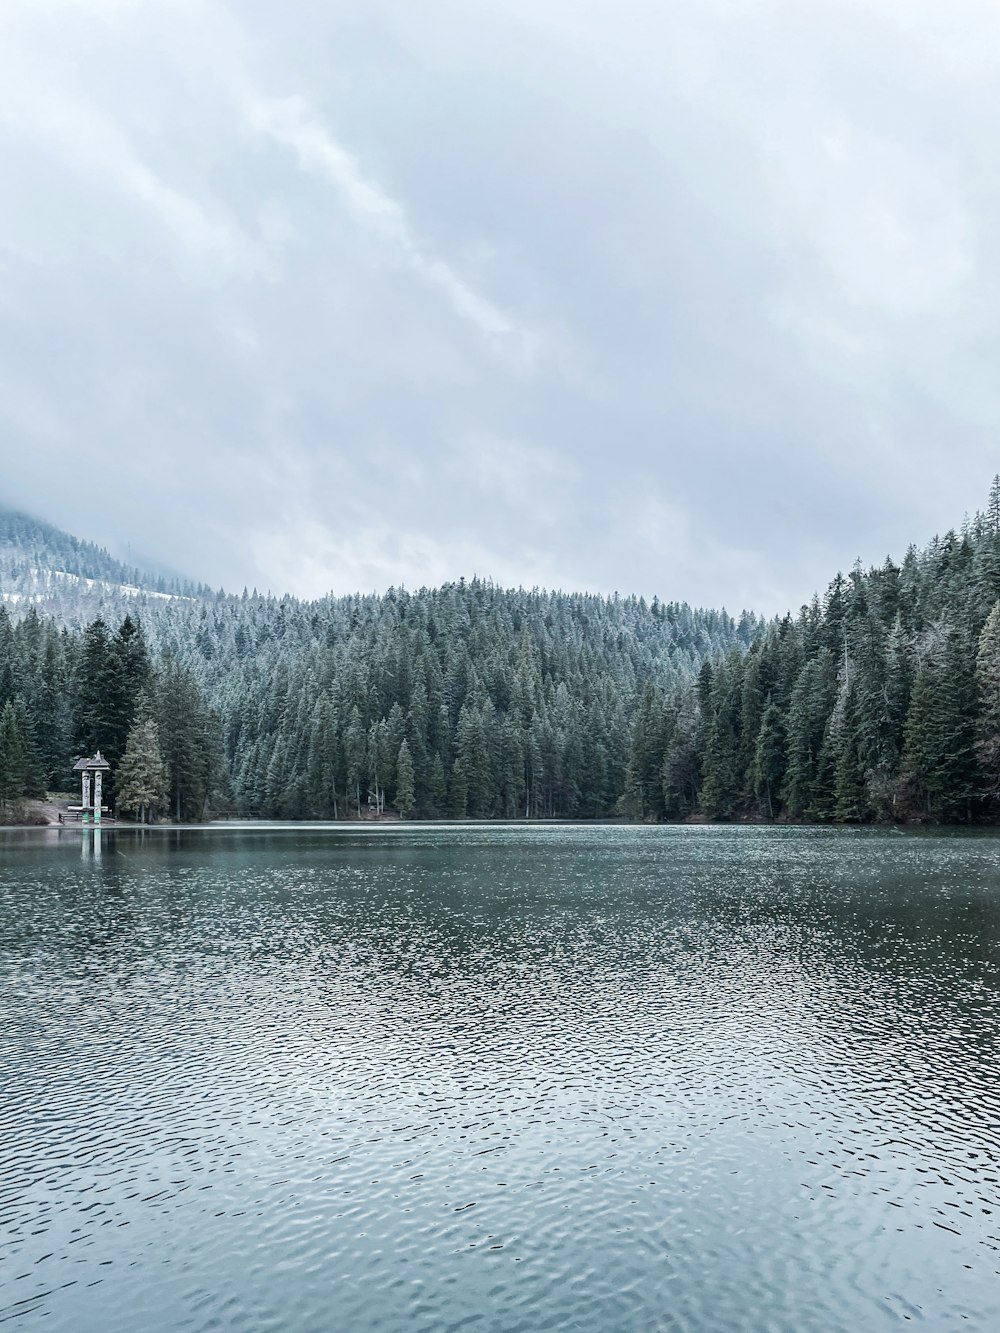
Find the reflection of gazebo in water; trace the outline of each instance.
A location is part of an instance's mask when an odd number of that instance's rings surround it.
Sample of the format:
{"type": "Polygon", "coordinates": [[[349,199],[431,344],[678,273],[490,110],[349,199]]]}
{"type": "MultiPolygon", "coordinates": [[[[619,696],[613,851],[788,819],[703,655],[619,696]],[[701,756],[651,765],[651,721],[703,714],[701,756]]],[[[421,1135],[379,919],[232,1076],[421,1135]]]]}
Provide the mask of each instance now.
{"type": "Polygon", "coordinates": [[[100,826],[102,811],[107,809],[102,803],[102,794],[103,774],[110,771],[110,766],[98,750],[92,758],[83,757],[77,760],[73,772],[81,774],[82,784],[82,803],[80,807],[69,806],[69,811],[73,813],[79,812],[82,823],[86,825],[92,822],[96,826],[100,826]]]}

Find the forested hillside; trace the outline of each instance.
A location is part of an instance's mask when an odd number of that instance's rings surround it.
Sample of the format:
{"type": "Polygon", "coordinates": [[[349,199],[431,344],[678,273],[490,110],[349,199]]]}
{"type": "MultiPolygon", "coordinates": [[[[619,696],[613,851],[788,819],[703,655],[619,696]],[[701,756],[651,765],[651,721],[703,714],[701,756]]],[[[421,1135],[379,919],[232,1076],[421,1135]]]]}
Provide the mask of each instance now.
{"type": "MultiPolygon", "coordinates": [[[[134,632],[136,595],[106,577],[100,587],[102,616],[79,635],[65,631],[80,622],[79,607],[64,588],[60,629],[0,584],[11,611],[0,613],[0,708],[37,736],[41,769],[7,787],[27,792],[42,785],[65,786],[73,756],[99,745],[116,768],[124,758],[130,728],[143,733],[153,773],[160,757],[172,775],[169,792],[145,804],[194,816],[203,809],[273,817],[356,817],[390,808],[413,816],[605,816],[615,813],[624,789],[632,716],[646,685],[663,694],[694,680],[703,662],[731,650],[743,652],[761,630],[756,619],[641,599],[502,590],[480,580],[411,593],[393,589],[383,596],[328,598],[310,603],[251,594],[230,596],[195,590],[141,601],[142,642],[153,666],[122,707],[115,656],[124,616],[134,632]],[[193,695],[182,711],[197,714],[197,749],[208,757],[189,794],[176,759],[179,681],[193,695]],[[96,692],[100,706],[84,704],[96,692]]],[[[70,564],[71,539],[59,537],[54,551],[31,547],[30,568],[70,564]]],[[[17,742],[10,728],[10,747],[34,754],[32,738],[17,742]]],[[[97,563],[89,571],[113,576],[115,570],[97,563]]]]}
{"type": "Polygon", "coordinates": [[[633,726],[625,808],[633,817],[779,818],[844,822],[915,819],[958,823],[999,817],[1000,807],[1000,478],[994,480],[987,509],[959,532],[950,531],[921,551],[911,548],[902,562],[836,577],[824,597],[768,628],[747,653],[733,652],[702,667],[697,684],[672,693],[646,689],[633,726]]]}
{"type": "Polygon", "coordinates": [[[193,618],[180,607],[167,608],[156,618],[155,644],[192,670],[223,719],[227,763],[236,809],[274,817],[344,817],[389,807],[417,816],[588,817],[613,814],[623,790],[632,715],[646,685],[665,693],[695,678],[702,662],[730,649],[743,652],[759,630],[755,620],[653,601],[504,590],[476,581],[413,594],[392,590],[383,597],[333,598],[310,604],[253,597],[218,599],[193,618]]]}
{"type": "Polygon", "coordinates": [[[961,822],[998,818],[1000,795],[1000,479],[983,515],[897,562],[835,578],[824,597],[774,623],[641,599],[502,590],[480,580],[429,590],[319,600],[186,592],[143,602],[141,625],[125,612],[135,598],[105,585],[111,628],[101,619],[77,634],[17,602],[0,613],[0,803],[46,787],[65,787],[73,756],[100,746],[117,770],[113,788],[127,808],[196,818],[209,811],[282,818],[355,818],[389,809],[412,817],[627,817],[842,821],[922,819],[961,822]]]}

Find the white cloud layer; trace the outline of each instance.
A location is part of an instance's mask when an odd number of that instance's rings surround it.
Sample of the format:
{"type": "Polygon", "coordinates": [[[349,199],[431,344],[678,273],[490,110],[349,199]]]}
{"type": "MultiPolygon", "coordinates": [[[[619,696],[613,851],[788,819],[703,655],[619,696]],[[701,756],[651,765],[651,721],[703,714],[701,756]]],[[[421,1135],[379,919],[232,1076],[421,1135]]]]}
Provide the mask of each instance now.
{"type": "Polygon", "coordinates": [[[388,242],[402,261],[428,283],[441,289],[459,317],[469,322],[483,337],[502,343],[516,338],[524,353],[530,355],[535,339],[527,330],[518,330],[513,321],[485,297],[471,288],[445,261],[425,253],[414,235],[401,205],[364,177],[356,161],[308,112],[300,97],[273,101],[251,100],[245,110],[251,125],[294,151],[303,168],[320,172],[334,184],[351,212],[361,225],[372,229],[388,242]]]}
{"type": "Polygon", "coordinates": [[[1000,10],[984,3],[919,0],[754,0],[478,0],[458,8],[444,0],[295,0],[279,7],[260,0],[7,0],[0,13],[0,453],[2,496],[100,541],[131,547],[212,582],[313,594],[472,576],[784,610],[860,556],[874,561],[962,520],[997,471],[1000,188],[993,165],[999,128],[1000,10]]]}

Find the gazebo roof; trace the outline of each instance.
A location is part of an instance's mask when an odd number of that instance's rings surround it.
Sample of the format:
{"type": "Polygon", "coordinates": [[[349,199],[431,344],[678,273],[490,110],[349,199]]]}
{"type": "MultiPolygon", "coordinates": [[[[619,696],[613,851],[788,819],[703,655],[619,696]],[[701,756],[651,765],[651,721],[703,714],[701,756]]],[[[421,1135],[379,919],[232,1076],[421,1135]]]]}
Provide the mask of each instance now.
{"type": "Polygon", "coordinates": [[[92,758],[83,757],[77,760],[73,769],[74,772],[92,771],[106,771],[110,770],[110,765],[102,756],[99,749],[92,758]]]}

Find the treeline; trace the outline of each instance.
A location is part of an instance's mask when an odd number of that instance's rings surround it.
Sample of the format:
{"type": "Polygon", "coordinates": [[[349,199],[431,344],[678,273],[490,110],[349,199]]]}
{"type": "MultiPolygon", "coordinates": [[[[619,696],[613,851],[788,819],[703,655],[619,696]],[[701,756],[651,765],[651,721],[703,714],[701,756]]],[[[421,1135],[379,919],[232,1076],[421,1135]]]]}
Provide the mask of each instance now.
{"type": "Polygon", "coordinates": [[[614,815],[622,797],[635,704],[647,683],[665,691],[694,678],[702,662],[732,648],[744,651],[760,630],[756,619],[644,600],[502,590],[479,580],[415,593],[393,590],[381,597],[332,598],[310,604],[252,596],[213,600],[194,617],[184,605],[166,606],[155,622],[159,643],[193,671],[222,718],[234,812],[272,818],[357,818],[389,808],[414,817],[593,817],[614,815]]]}
{"type": "Polygon", "coordinates": [[[104,793],[109,805],[144,815],[169,810],[179,819],[202,819],[213,790],[225,790],[220,728],[190,671],[168,659],[154,668],[142,626],[127,614],[115,632],[98,618],[81,633],[73,633],[31,610],[14,626],[5,607],[0,604],[0,819],[16,817],[21,800],[74,789],[74,759],[100,749],[113,768],[104,793]]]}
{"type": "Polygon", "coordinates": [[[665,692],[695,678],[701,663],[732,649],[743,652],[761,630],[755,618],[642,600],[503,590],[475,580],[412,594],[394,589],[384,596],[332,598],[313,603],[253,595],[167,602],[148,610],[142,629],[130,614],[112,631],[101,618],[76,635],[31,611],[16,626],[0,611],[0,709],[10,703],[17,735],[6,751],[7,796],[66,788],[73,757],[100,748],[113,767],[109,798],[122,810],[191,820],[207,812],[276,818],[356,818],[391,809],[412,817],[589,817],[614,815],[621,807],[634,711],[646,685],[665,692]]]}
{"type": "Polygon", "coordinates": [[[114,766],[112,793],[120,808],[190,820],[210,812],[274,818],[358,818],[390,808],[411,817],[531,818],[758,819],[855,822],[916,819],[961,822],[1000,819],[1000,482],[996,480],[985,513],[897,563],[836,577],[823,598],[772,624],[655,600],[502,590],[478,580],[425,590],[304,602],[288,597],[206,595],[147,604],[142,627],[128,614],[112,629],[100,618],[75,635],[30,611],[16,626],[0,610],[0,800],[65,785],[73,757],[100,747],[114,766]]]}
{"type": "Polygon", "coordinates": [[[633,724],[622,811],[636,818],[778,819],[835,822],[914,820],[966,823],[1000,817],[1000,477],[994,481],[987,511],[919,551],[911,547],[903,561],[835,578],[823,599],[770,626],[746,653],[732,652],[703,666],[695,684],[673,692],[646,689],[633,724]]]}

